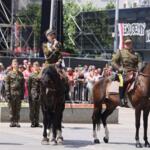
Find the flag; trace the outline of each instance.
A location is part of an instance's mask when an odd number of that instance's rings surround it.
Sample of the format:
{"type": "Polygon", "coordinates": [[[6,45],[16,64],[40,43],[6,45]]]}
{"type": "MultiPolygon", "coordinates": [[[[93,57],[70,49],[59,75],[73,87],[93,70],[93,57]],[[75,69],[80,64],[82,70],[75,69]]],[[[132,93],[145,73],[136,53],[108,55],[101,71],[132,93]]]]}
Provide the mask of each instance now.
{"type": "Polygon", "coordinates": [[[124,23],[119,23],[118,26],[119,30],[118,28],[119,32],[119,49],[122,49],[124,46],[124,23]]]}

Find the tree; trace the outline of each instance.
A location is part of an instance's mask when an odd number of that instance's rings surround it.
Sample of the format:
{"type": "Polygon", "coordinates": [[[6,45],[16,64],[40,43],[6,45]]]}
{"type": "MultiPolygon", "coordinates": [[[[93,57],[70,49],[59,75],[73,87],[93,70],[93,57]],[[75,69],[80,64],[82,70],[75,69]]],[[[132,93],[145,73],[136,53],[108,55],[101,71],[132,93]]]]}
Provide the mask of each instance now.
{"type": "Polygon", "coordinates": [[[106,8],[104,9],[114,9],[115,7],[114,3],[111,1],[106,5],[106,8]]]}
{"type": "Polygon", "coordinates": [[[37,46],[39,46],[40,34],[41,17],[41,6],[38,4],[28,4],[27,7],[18,12],[18,15],[22,24],[28,25],[32,25],[35,38],[35,42],[37,46]]]}
{"type": "Polygon", "coordinates": [[[99,9],[93,6],[94,5],[90,2],[86,3],[86,4],[81,6],[81,7],[73,0],[66,0],[64,4],[64,47],[66,51],[70,52],[75,53],[77,49],[75,42],[75,39],[77,28],[75,21],[76,21],[76,18],[73,17],[76,16],[74,17],[78,16],[81,12],[90,11],[98,11],[99,9]]]}

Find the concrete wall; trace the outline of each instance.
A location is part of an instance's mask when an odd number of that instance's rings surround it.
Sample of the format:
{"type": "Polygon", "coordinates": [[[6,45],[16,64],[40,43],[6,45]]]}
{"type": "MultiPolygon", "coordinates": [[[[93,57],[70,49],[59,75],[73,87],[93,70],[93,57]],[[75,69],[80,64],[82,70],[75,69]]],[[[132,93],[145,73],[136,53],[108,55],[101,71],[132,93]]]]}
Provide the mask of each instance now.
{"type": "MultiPolygon", "coordinates": [[[[92,123],[92,118],[91,120],[93,109],[94,108],[76,108],[70,109],[72,108],[66,108],[64,112],[63,122],[68,123],[92,123]]],[[[0,107],[0,122],[9,122],[9,111],[8,107],[0,107]]],[[[24,107],[21,109],[20,116],[20,122],[30,122],[29,117],[29,109],[28,107],[24,107]]],[[[118,109],[116,109],[110,117],[109,116],[108,123],[116,123],[114,124],[118,123],[118,109]]],[[[42,113],[40,113],[40,122],[42,122],[42,113]]]]}

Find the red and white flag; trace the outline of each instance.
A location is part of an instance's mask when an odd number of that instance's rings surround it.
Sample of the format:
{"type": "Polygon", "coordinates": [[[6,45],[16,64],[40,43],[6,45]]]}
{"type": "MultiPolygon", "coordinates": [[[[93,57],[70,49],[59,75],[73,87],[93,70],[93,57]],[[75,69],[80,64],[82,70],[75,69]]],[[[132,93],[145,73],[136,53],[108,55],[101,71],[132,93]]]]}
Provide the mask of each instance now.
{"type": "Polygon", "coordinates": [[[118,24],[119,36],[119,49],[122,49],[124,46],[124,23],[120,23],[118,24]]]}

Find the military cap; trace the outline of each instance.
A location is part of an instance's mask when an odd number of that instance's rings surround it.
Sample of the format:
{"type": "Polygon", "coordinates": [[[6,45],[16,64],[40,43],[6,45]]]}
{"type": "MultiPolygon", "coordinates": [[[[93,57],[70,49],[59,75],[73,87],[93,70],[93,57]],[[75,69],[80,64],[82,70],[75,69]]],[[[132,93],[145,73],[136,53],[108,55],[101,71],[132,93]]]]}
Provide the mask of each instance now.
{"type": "Polygon", "coordinates": [[[55,34],[55,31],[51,29],[48,29],[45,33],[46,36],[50,35],[55,34]]]}
{"type": "Polygon", "coordinates": [[[130,43],[132,43],[132,39],[130,38],[126,38],[124,42],[125,44],[130,43]]]}

